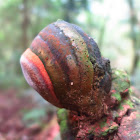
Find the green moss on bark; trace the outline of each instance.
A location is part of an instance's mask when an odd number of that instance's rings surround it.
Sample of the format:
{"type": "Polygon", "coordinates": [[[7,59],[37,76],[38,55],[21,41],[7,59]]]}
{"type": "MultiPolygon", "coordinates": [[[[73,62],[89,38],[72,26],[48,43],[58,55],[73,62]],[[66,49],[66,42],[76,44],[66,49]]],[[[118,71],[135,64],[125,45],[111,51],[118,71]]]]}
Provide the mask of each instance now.
{"type": "Polygon", "coordinates": [[[61,134],[64,133],[66,133],[68,130],[67,117],[67,111],[64,109],[59,109],[57,113],[59,125],[60,125],[60,130],[61,134]]]}

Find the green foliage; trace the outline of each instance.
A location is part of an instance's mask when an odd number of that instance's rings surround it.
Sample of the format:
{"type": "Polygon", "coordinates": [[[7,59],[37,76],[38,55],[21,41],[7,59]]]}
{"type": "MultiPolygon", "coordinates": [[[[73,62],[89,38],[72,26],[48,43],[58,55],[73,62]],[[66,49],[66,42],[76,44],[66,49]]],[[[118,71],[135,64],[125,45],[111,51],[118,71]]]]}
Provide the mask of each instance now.
{"type": "Polygon", "coordinates": [[[40,119],[44,117],[46,114],[46,110],[43,108],[38,108],[40,109],[35,109],[28,111],[24,111],[23,114],[23,118],[22,118],[26,125],[29,126],[33,124],[40,123],[40,119]]]}

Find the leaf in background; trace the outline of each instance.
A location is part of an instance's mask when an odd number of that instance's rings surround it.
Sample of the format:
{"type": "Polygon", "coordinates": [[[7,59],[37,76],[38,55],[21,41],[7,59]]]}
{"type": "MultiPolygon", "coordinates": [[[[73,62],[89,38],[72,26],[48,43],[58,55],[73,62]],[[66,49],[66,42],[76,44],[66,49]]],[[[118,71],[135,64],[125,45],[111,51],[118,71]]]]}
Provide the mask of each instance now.
{"type": "Polygon", "coordinates": [[[40,123],[41,121],[41,117],[42,119],[45,115],[46,114],[46,110],[44,109],[37,108],[39,109],[34,109],[27,112],[24,112],[23,119],[23,120],[25,123],[25,125],[26,123],[28,127],[29,126],[36,123],[40,123]]]}

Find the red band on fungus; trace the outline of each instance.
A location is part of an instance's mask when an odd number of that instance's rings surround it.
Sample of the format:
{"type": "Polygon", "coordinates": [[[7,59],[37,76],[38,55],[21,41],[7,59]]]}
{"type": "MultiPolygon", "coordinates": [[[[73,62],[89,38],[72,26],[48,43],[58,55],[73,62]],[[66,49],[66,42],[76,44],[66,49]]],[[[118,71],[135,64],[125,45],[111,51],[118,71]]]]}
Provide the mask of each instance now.
{"type": "Polygon", "coordinates": [[[56,106],[59,107],[61,106],[54,92],[53,86],[49,76],[45,69],[43,64],[37,55],[33,53],[30,49],[29,47],[24,53],[21,58],[20,61],[22,68],[23,73],[26,79],[26,80],[30,86],[31,86],[37,91],[47,100],[56,106]]]}

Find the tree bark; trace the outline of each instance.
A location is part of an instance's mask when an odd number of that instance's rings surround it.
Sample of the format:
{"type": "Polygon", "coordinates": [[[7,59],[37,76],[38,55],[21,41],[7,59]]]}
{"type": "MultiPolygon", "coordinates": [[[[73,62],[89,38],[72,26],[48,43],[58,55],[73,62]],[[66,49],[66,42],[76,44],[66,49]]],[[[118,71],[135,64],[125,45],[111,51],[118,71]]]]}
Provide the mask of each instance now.
{"type": "Polygon", "coordinates": [[[29,11],[28,7],[29,9],[28,4],[28,0],[24,0],[22,1],[23,5],[23,10],[22,17],[23,15],[22,28],[22,46],[23,48],[27,48],[28,46],[28,34],[29,20],[30,22],[29,15],[29,11]]]}
{"type": "Polygon", "coordinates": [[[134,59],[132,68],[131,73],[132,74],[136,73],[135,72],[136,67],[137,68],[139,60],[139,56],[137,52],[137,48],[139,44],[138,43],[137,39],[137,35],[135,31],[135,28],[138,22],[137,16],[136,13],[134,6],[134,1],[132,0],[128,0],[128,3],[130,11],[130,19],[131,33],[132,42],[134,50],[134,59]]]}
{"type": "MultiPolygon", "coordinates": [[[[110,92],[110,98],[106,103],[107,107],[106,108],[106,113],[101,117],[103,118],[98,118],[95,120],[93,119],[89,116],[82,115],[77,113],[78,112],[71,111],[64,109],[59,109],[58,112],[58,120],[60,127],[62,140],[115,140],[130,140],[134,138],[134,137],[138,139],[140,138],[140,134],[138,134],[139,130],[140,130],[139,121],[140,118],[138,110],[135,110],[131,99],[130,98],[131,91],[128,76],[124,71],[118,70],[113,70],[112,75],[112,88],[110,92]]],[[[139,102],[139,106],[140,108],[140,103],[139,99],[135,100],[133,98],[133,102],[137,101],[137,105],[139,102]]]]}

